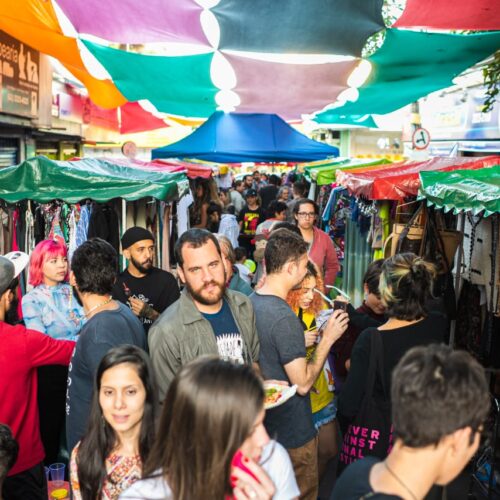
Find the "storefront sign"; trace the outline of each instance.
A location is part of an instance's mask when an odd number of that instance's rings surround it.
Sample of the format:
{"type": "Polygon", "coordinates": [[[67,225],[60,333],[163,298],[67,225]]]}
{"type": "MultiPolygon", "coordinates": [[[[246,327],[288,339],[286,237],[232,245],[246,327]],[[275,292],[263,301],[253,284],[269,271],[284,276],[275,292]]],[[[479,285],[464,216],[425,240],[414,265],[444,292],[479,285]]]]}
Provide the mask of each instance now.
{"type": "Polygon", "coordinates": [[[38,115],[40,56],[39,52],[5,33],[0,30],[0,87],[1,91],[0,112],[33,117],[38,115]]]}

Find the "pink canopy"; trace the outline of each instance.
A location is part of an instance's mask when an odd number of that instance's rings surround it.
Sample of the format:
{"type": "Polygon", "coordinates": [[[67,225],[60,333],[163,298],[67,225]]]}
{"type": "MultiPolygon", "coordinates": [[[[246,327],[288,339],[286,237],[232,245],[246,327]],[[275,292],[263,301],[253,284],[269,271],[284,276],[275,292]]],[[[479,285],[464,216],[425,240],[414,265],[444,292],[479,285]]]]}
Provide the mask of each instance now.
{"type": "Polygon", "coordinates": [[[193,0],[148,0],[144,1],[132,0],[56,0],[60,7],[79,33],[90,34],[106,40],[123,43],[136,44],[141,44],[153,42],[169,42],[192,43],[209,46],[200,22],[200,16],[203,8],[193,0]]]}
{"type": "Polygon", "coordinates": [[[251,59],[227,53],[223,53],[234,69],[237,79],[237,84],[234,90],[242,100],[237,109],[239,113],[267,113],[276,114],[285,119],[299,118],[304,113],[312,113],[335,101],[338,95],[347,88],[347,79],[359,62],[359,60],[333,63],[317,64],[287,64],[251,59]]]}
{"type": "Polygon", "coordinates": [[[489,156],[476,158],[461,157],[455,158],[435,158],[422,162],[405,162],[389,166],[382,166],[380,169],[357,173],[355,170],[337,171],[337,182],[349,190],[350,195],[375,200],[402,200],[409,196],[416,196],[420,186],[419,171],[450,171],[458,169],[477,169],[500,164],[500,156],[489,156]]]}

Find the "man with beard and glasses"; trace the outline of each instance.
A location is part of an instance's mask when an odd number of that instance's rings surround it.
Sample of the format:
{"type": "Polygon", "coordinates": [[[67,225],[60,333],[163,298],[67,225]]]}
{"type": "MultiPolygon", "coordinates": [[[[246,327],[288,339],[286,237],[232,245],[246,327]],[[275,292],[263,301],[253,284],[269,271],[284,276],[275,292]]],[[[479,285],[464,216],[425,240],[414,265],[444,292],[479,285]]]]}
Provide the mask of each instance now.
{"type": "Polygon", "coordinates": [[[150,231],[141,227],[132,227],[124,233],[121,240],[123,255],[128,261],[128,267],[118,277],[112,292],[113,298],[129,306],[134,314],[140,319],[147,335],[152,324],[166,308],[178,299],[180,294],[177,282],[172,274],[153,266],[155,250],[155,244],[153,236],[150,231]]]}
{"type": "Polygon", "coordinates": [[[116,280],[117,254],[113,247],[107,242],[99,238],[94,238],[85,242],[76,249],[72,257],[70,277],[70,283],[73,287],[76,300],[82,305],[87,321],[80,331],[77,344],[69,367],[66,406],[66,427],[67,443],[69,453],[85,433],[87,421],[90,410],[95,374],[101,360],[111,348],[125,344],[135,345],[143,349],[147,348],[146,337],[141,323],[128,307],[112,298],[113,286],[116,280]]]}
{"type": "Polygon", "coordinates": [[[185,287],[179,299],[162,313],[150,330],[148,339],[152,362],[160,391],[160,400],[163,401],[170,384],[181,367],[190,361],[202,355],[218,355],[223,359],[238,363],[252,364],[258,361],[259,347],[254,312],[249,299],[241,293],[227,289],[225,272],[219,242],[213,234],[203,229],[191,229],[183,234],[178,240],[175,247],[175,255],[178,265],[178,274],[185,287]]]}
{"type": "Polygon", "coordinates": [[[308,246],[302,237],[286,229],[277,229],[272,232],[264,251],[264,257],[266,268],[266,278],[264,284],[250,298],[257,313],[257,327],[260,344],[259,364],[262,375],[265,379],[274,379],[286,381],[298,388],[296,394],[280,406],[267,410],[264,422],[267,432],[286,448],[291,458],[302,499],[312,500],[317,498],[318,486],[317,434],[313,421],[310,396],[310,391],[323,368],[331,347],[347,328],[349,315],[339,310],[333,312],[326,324],[320,331],[320,338],[313,357],[307,360],[303,325],[286,301],[288,294],[292,289],[300,287],[307,272],[308,256],[308,246]]]}
{"type": "MultiPolygon", "coordinates": [[[[19,446],[19,453],[8,473],[0,493],[0,498],[16,500],[47,500],[47,486],[43,464],[45,454],[40,434],[37,394],[37,368],[46,365],[68,365],[75,345],[75,341],[54,339],[43,333],[28,329],[21,325],[12,325],[7,318],[7,314],[14,304],[19,282],[17,278],[29,261],[28,254],[16,251],[0,257],[0,422],[9,426],[19,446]]],[[[5,473],[0,462],[0,476],[5,473]]]]}

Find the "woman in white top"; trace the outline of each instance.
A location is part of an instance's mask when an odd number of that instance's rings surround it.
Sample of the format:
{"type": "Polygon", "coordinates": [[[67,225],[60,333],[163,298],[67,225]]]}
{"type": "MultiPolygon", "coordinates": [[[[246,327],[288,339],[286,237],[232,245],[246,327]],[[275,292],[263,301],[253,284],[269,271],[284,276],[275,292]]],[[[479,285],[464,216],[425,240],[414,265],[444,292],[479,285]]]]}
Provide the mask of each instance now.
{"type": "Polygon", "coordinates": [[[156,440],[144,470],[144,479],[136,483],[119,497],[123,500],[142,499],[155,500],[164,499],[187,500],[206,498],[213,500],[242,499],[267,500],[274,499],[289,500],[298,497],[299,493],[291,463],[286,450],[277,443],[270,440],[264,427],[264,393],[261,381],[250,366],[233,364],[214,357],[202,357],[183,367],[170,387],[164,405],[156,440]]]}

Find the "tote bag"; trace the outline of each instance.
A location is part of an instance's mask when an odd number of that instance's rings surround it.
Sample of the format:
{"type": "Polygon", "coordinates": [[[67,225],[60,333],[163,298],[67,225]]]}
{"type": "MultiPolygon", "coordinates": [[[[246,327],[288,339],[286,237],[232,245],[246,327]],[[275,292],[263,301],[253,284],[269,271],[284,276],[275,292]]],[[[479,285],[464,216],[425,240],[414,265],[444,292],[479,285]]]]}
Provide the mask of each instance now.
{"type": "Polygon", "coordinates": [[[391,407],[384,384],[384,380],[382,371],[383,365],[383,354],[381,334],[377,329],[371,336],[371,351],[364,397],[357,415],[348,427],[344,436],[339,458],[340,466],[344,468],[351,463],[367,456],[374,456],[384,459],[390,450],[392,438],[391,407]],[[382,384],[384,396],[382,400],[375,399],[374,394],[375,381],[378,378],[382,384]]]}

